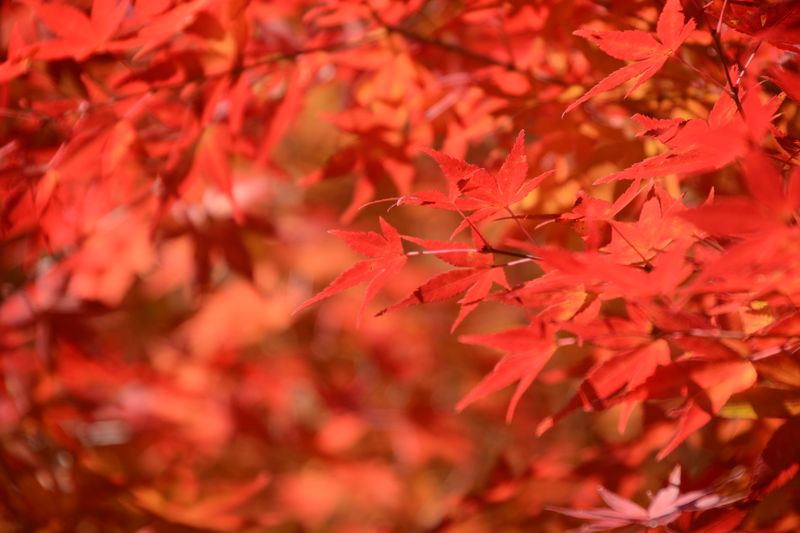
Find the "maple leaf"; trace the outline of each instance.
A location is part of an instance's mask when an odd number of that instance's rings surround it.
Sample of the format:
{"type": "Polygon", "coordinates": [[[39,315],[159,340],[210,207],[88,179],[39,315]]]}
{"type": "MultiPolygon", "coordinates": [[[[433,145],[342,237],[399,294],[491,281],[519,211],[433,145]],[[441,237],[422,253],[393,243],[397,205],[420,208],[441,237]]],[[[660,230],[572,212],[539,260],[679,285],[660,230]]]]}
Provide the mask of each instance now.
{"type": "Polygon", "coordinates": [[[767,232],[784,228],[795,221],[800,204],[800,166],[793,170],[785,186],[783,178],[767,156],[759,150],[752,150],[742,162],[743,180],[750,193],[750,197],[741,196],[716,198],[713,203],[708,203],[679,215],[690,222],[711,235],[742,236],[767,232]]]}
{"type": "Polygon", "coordinates": [[[607,76],[566,108],[564,115],[594,96],[615,88],[632,79],[638,78],[627,92],[626,97],[646,81],[655,75],[669,58],[695,29],[695,23],[691,19],[685,23],[679,0],[667,0],[658,20],[655,34],[636,30],[601,32],[586,30],[579,30],[573,33],[595,43],[605,52],[615,58],[634,61],[607,76]]]}
{"type": "Polygon", "coordinates": [[[492,220],[511,212],[510,207],[524,198],[555,171],[547,171],[526,182],[529,169],[525,152],[525,133],[522,129],[517,136],[515,143],[498,172],[494,175],[484,169],[433,150],[427,151],[436,161],[448,181],[449,191],[447,196],[437,192],[431,193],[419,193],[402,198],[400,203],[423,205],[462,212],[470,211],[451,235],[455,235],[478,222],[492,220]]]}
{"type": "MultiPolygon", "coordinates": [[[[729,2],[723,14],[723,19],[726,24],[737,31],[751,36],[755,39],[768,42],[779,48],[795,52],[800,51],[800,14],[792,0],[777,0],[779,1],[761,4],[737,3],[729,2]]],[[[720,15],[720,6],[712,6],[711,16],[717,19],[720,15]]]]}
{"type": "Polygon", "coordinates": [[[244,220],[244,216],[233,194],[233,176],[228,153],[232,143],[228,130],[218,125],[209,125],[205,130],[199,141],[198,152],[194,164],[196,169],[207,176],[227,198],[231,205],[234,219],[241,224],[244,220]]]}
{"type": "Polygon", "coordinates": [[[460,342],[483,345],[506,353],[489,374],[482,379],[467,395],[458,402],[456,410],[461,411],[474,402],[515,382],[519,381],[508,407],[506,421],[511,422],[515,410],[522,396],[550,358],[555,349],[555,345],[549,335],[549,329],[543,324],[534,323],[526,327],[513,329],[490,335],[471,335],[459,337],[460,342]]]}
{"type": "Polygon", "coordinates": [[[687,209],[680,201],[670,198],[662,188],[657,186],[658,197],[649,198],[640,209],[638,222],[629,222],[611,221],[612,230],[610,242],[600,250],[613,255],[618,262],[630,264],[650,261],[660,253],[674,246],[687,249],[693,241],[693,232],[691,226],[679,216],[687,209]]]}
{"type": "MultiPolygon", "coordinates": [[[[541,435],[550,428],[559,420],[580,407],[587,411],[605,409],[608,405],[608,400],[622,391],[636,388],[652,376],[658,366],[670,363],[669,348],[664,339],[658,341],[620,353],[595,365],[588,373],[575,396],[556,414],[543,420],[537,428],[537,434],[541,435]]],[[[619,430],[623,432],[634,403],[630,401],[625,403],[625,409],[620,417],[619,430]]]]}
{"type": "Polygon", "coordinates": [[[774,68],[771,73],[771,78],[787,95],[791,100],[800,101],[800,74],[794,73],[781,68],[774,68]]]}
{"type": "Polygon", "coordinates": [[[608,405],[626,402],[632,400],[663,399],[678,397],[686,398],[684,405],[676,411],[678,422],[676,430],[673,436],[657,455],[659,461],[670,453],[690,435],[705,425],[718,413],[733,394],[749,389],[755,383],[757,375],[751,363],[736,356],[735,352],[727,349],[723,358],[704,358],[705,353],[695,357],[685,358],[665,366],[658,366],[653,374],[643,383],[629,392],[616,397],[608,405]]]}
{"type": "Polygon", "coordinates": [[[671,150],[648,158],[620,171],[596,180],[595,185],[625,179],[653,178],[673,174],[683,176],[720,169],[747,155],[753,142],[759,143],[768,130],[773,116],[782,102],[781,98],[772,98],[765,103],[761,103],[757,88],[751,84],[745,93],[742,102],[746,117],[739,116],[733,98],[726,92],[722,93],[710,112],[707,119],[692,119],[684,122],[676,120],[665,121],[641,116],[634,117],[671,150]]]}
{"type": "Polygon", "coordinates": [[[481,214],[479,218],[486,218],[494,216],[498,210],[506,208],[522,200],[548,177],[552,175],[555,171],[547,171],[526,182],[527,174],[529,169],[524,147],[525,133],[523,129],[518,135],[512,149],[495,176],[489,174],[481,169],[471,174],[468,181],[461,189],[462,194],[484,203],[486,214],[481,214]]]}
{"type": "MultiPolygon", "coordinates": [[[[601,486],[597,489],[601,497],[608,507],[582,510],[567,509],[558,507],[548,507],[548,509],[571,517],[593,521],[577,530],[583,532],[600,531],[634,525],[638,525],[647,528],[654,528],[667,525],[678,519],[683,513],[701,511],[729,506],[741,500],[743,496],[724,497],[715,493],[720,483],[713,487],[681,493],[680,489],[681,479],[681,468],[678,464],[670,474],[667,486],[661,489],[652,496],[649,506],[646,508],[601,486]]],[[[731,481],[737,476],[732,476],[723,482],[731,481]]]]}
{"type": "Polygon", "coordinates": [[[21,28],[21,24],[17,21],[12,28],[9,37],[6,52],[6,60],[0,63],[0,83],[6,83],[29,70],[30,64],[27,57],[27,49],[21,28]]]}
{"type": "Polygon", "coordinates": [[[601,239],[601,229],[607,225],[614,223],[614,217],[627,206],[640,194],[646,194],[652,185],[652,181],[647,182],[644,187],[640,188],[641,180],[636,179],[613,203],[592,197],[583,191],[579,191],[577,198],[571,210],[558,216],[558,220],[570,223],[577,221],[583,222],[586,228],[582,236],[587,245],[591,249],[597,248],[601,239]]]}
{"type": "Polygon", "coordinates": [[[388,312],[419,304],[445,300],[456,296],[465,293],[460,301],[461,309],[451,329],[453,330],[477,307],[478,303],[488,295],[494,283],[509,287],[502,268],[483,267],[485,268],[466,268],[453,270],[434,276],[422,285],[415,289],[413,293],[403,300],[379,312],[378,315],[382,315],[388,312]]]}
{"type": "MultiPolygon", "coordinates": [[[[201,12],[211,4],[211,0],[190,0],[162,13],[151,13],[143,10],[147,22],[140,30],[134,43],[142,46],[135,55],[134,59],[140,58],[170,41],[176,33],[180,32],[195,22],[201,12]]],[[[141,3],[137,3],[138,10],[141,3]]]]}
{"type": "Polygon", "coordinates": [[[494,283],[509,288],[503,268],[493,265],[492,255],[471,247],[466,243],[422,239],[411,236],[402,236],[403,239],[425,247],[424,252],[407,252],[408,256],[422,253],[433,255],[450,264],[461,268],[436,275],[420,286],[405,299],[380,311],[376,316],[413,305],[445,300],[466,293],[459,302],[461,306],[459,313],[452,326],[451,332],[466,318],[489,293],[494,283]]]}
{"type": "Polygon", "coordinates": [[[759,499],[765,495],[776,490],[796,477],[800,469],[800,451],[797,446],[800,435],[800,418],[790,418],[774,432],[761,454],[754,469],[754,474],[748,499],[759,499]]]}
{"type": "Polygon", "coordinates": [[[685,250],[678,246],[673,246],[650,261],[647,269],[617,263],[612,256],[593,251],[585,252],[570,252],[554,248],[542,248],[536,253],[545,264],[572,278],[574,284],[584,283],[593,290],[604,293],[608,299],[614,295],[629,297],[646,297],[671,294],[692,272],[692,267],[685,262],[685,250]]]}
{"type": "Polygon", "coordinates": [[[552,271],[512,289],[494,295],[491,300],[500,301],[510,305],[520,305],[536,312],[536,316],[541,320],[548,322],[565,324],[572,321],[584,323],[591,320],[596,314],[597,294],[588,291],[582,283],[576,283],[574,278],[557,271],[552,271]]]}
{"type": "Polygon", "coordinates": [[[447,181],[448,187],[448,193],[446,199],[450,202],[454,202],[461,195],[462,191],[467,184],[471,176],[484,170],[477,166],[451,156],[433,149],[425,148],[423,151],[435,160],[447,181]]]}
{"type": "Polygon", "coordinates": [[[116,32],[130,7],[128,0],[94,0],[89,18],[77,8],[65,3],[33,4],[41,21],[58,38],[41,42],[35,52],[35,58],[51,60],[71,57],[80,62],[95,53],[100,53],[110,49],[108,45],[110,40],[116,32]]]}
{"type": "Polygon", "coordinates": [[[357,262],[354,266],[344,272],[335,279],[322,291],[304,302],[294,310],[293,315],[320,301],[363,282],[369,282],[364,300],[359,313],[358,322],[363,317],[367,304],[376,296],[378,291],[392,279],[402,269],[408,257],[404,254],[401,237],[397,230],[382,218],[379,219],[383,235],[373,232],[364,232],[332,231],[330,232],[345,241],[353,250],[371,258],[357,262]]]}

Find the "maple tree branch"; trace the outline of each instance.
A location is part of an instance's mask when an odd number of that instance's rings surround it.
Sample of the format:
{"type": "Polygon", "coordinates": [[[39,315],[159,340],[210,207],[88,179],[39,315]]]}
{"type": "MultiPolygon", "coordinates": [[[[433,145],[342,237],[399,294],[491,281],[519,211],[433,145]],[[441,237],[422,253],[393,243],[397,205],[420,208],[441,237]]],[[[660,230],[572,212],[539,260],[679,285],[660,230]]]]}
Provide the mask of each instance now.
{"type": "Polygon", "coordinates": [[[501,249],[496,248],[490,245],[488,245],[481,249],[481,253],[492,253],[529,260],[540,260],[540,257],[522,252],[517,252],[509,250],[501,249]]]}
{"type": "Polygon", "coordinates": [[[312,47],[298,49],[288,52],[280,52],[267,55],[246,63],[235,64],[227,68],[217,71],[159,84],[155,83],[144,89],[111,96],[105,100],[97,102],[90,102],[82,101],[77,108],[65,110],[59,113],[49,114],[32,110],[17,110],[0,106],[0,116],[22,119],[35,117],[48,122],[75,112],[85,113],[91,110],[115,104],[126,99],[138,97],[161,90],[181,88],[190,83],[200,83],[230,75],[238,75],[250,69],[284,61],[290,61],[305,55],[322,52],[330,52],[363,46],[377,40],[382,35],[374,32],[363,39],[355,41],[340,41],[312,47]]]}
{"type": "Polygon", "coordinates": [[[785,168],[784,169],[791,164],[792,160],[796,158],[800,153],[800,147],[798,147],[798,148],[791,152],[792,153],[787,153],[788,157],[786,159],[782,161],[782,168],[785,168]]]}
{"type": "Polygon", "coordinates": [[[800,350],[800,343],[792,343],[788,342],[783,344],[765,349],[751,354],[749,358],[750,361],[759,361],[778,354],[782,352],[789,352],[793,354],[800,350]]]}
{"type": "Polygon", "coordinates": [[[383,28],[389,33],[393,33],[398,34],[408,39],[424,44],[436,47],[490,65],[499,66],[511,71],[522,72],[514,63],[508,61],[503,61],[476,51],[463,47],[459,45],[425,36],[399,26],[387,23],[380,19],[378,19],[383,28]]]}
{"type": "Polygon", "coordinates": [[[796,340],[799,336],[795,334],[775,333],[747,333],[743,331],[715,329],[708,330],[699,328],[691,328],[687,330],[667,333],[666,337],[674,339],[684,337],[710,338],[713,339],[732,339],[736,340],[757,339],[789,339],[796,340]]]}
{"type": "Polygon", "coordinates": [[[500,217],[495,220],[507,220],[513,218],[523,219],[527,220],[531,219],[551,221],[555,221],[565,213],[533,213],[531,214],[514,215],[513,217],[500,217]]]}
{"type": "Polygon", "coordinates": [[[499,249],[486,243],[481,249],[475,248],[447,249],[437,250],[415,250],[407,252],[403,255],[410,256],[441,255],[445,254],[462,253],[497,254],[521,258],[517,261],[513,261],[510,263],[495,266],[510,266],[510,265],[528,261],[539,260],[540,258],[534,255],[521,252],[516,252],[511,250],[499,249]]]}
{"type": "Polygon", "coordinates": [[[33,110],[29,111],[22,111],[4,107],[0,109],[0,117],[3,117],[22,120],[30,118],[31,116],[43,118],[48,118],[50,116],[39,113],[35,113],[33,110]]]}
{"type": "Polygon", "coordinates": [[[741,331],[723,330],[706,330],[697,328],[693,328],[685,331],[672,333],[670,334],[670,338],[677,338],[689,336],[692,337],[706,338],[723,339],[735,339],[740,340],[745,338],[745,334],[741,331]]]}
{"type": "MultiPolygon", "coordinates": [[[[719,31],[710,22],[704,8],[697,5],[697,0],[695,0],[695,6],[702,12],[704,20],[711,36],[717,53],[720,59],[730,92],[738,111],[743,118],[745,115],[738,90],[738,85],[735,85],[730,75],[730,71],[728,61],[724,52],[719,31]]],[[[720,23],[722,19],[723,12],[720,15],[720,23]]],[[[724,13],[724,6],[727,2],[723,6],[724,13]]]]}
{"type": "Polygon", "coordinates": [[[376,22],[390,34],[396,34],[413,41],[438,48],[488,65],[498,66],[510,71],[522,74],[542,83],[549,83],[567,86],[567,83],[563,80],[546,76],[535,75],[528,70],[518,67],[512,60],[504,61],[460,45],[420,34],[408,29],[386,22],[373,8],[372,15],[376,22]]]}
{"type": "Polygon", "coordinates": [[[502,10],[498,8],[497,15],[495,19],[498,24],[498,28],[500,36],[500,39],[508,55],[510,62],[515,62],[515,56],[514,52],[509,36],[502,19],[502,10]]]}
{"type": "Polygon", "coordinates": [[[738,91],[738,86],[734,84],[730,75],[729,67],[722,45],[720,35],[712,29],[711,34],[715,44],[715,47],[720,58],[728,85],[730,89],[732,98],[733,98],[738,111],[743,118],[745,115],[738,91]]]}
{"type": "Polygon", "coordinates": [[[330,52],[363,46],[377,40],[381,35],[377,33],[370,33],[363,40],[349,41],[339,41],[314,47],[303,48],[289,52],[284,52],[272,54],[248,63],[244,63],[236,69],[232,69],[233,73],[239,73],[249,69],[278,62],[292,60],[304,55],[322,52],[330,52]]]}

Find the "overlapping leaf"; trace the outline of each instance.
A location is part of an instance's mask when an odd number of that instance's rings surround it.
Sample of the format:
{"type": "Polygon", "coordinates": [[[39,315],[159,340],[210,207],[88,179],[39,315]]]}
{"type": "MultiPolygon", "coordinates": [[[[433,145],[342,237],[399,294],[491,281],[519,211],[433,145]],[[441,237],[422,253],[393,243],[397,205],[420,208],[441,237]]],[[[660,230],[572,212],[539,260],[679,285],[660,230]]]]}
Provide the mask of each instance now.
{"type": "Polygon", "coordinates": [[[591,41],[597,45],[605,52],[618,59],[634,61],[609,75],[566,108],[564,115],[596,95],[613,89],[632,79],[638,78],[628,91],[626,96],[655,75],[669,58],[695,29],[694,20],[685,23],[679,0],[668,0],[657,22],[657,30],[655,34],[645,32],[638,30],[599,32],[580,30],[573,33],[591,41]]]}
{"type": "Polygon", "coordinates": [[[715,494],[716,487],[680,493],[681,467],[676,465],[669,477],[669,484],[652,496],[649,506],[645,508],[638,504],[600,486],[598,492],[608,507],[584,510],[577,510],[558,508],[550,508],[555,511],[572,517],[592,521],[580,528],[581,532],[603,531],[637,524],[647,529],[668,525],[678,519],[683,513],[700,511],[729,506],[742,498],[741,496],[725,497],[715,494]]]}
{"type": "Polygon", "coordinates": [[[767,133],[773,117],[781,102],[781,98],[774,98],[762,103],[757,90],[752,86],[744,95],[742,103],[746,116],[739,115],[733,99],[727,92],[723,92],[710,112],[707,119],[691,119],[684,122],[672,120],[660,121],[646,117],[639,117],[639,122],[670,149],[665,152],[652,156],[625,169],[596,180],[597,184],[626,179],[636,179],[665,176],[671,174],[683,176],[720,169],[746,156],[750,152],[752,140],[759,140],[767,133]]]}
{"type": "Polygon", "coordinates": [[[381,217],[380,222],[383,235],[373,232],[358,232],[336,231],[330,232],[343,240],[354,250],[371,258],[359,262],[336,278],[324,289],[314,296],[308,299],[295,309],[296,313],[320,301],[363,282],[369,282],[360,315],[363,316],[367,305],[377,294],[380,289],[389,282],[405,265],[407,258],[404,253],[400,233],[381,217]]]}
{"type": "Polygon", "coordinates": [[[487,170],[435,151],[427,151],[436,160],[448,182],[448,196],[444,195],[440,192],[423,192],[401,198],[399,204],[414,204],[458,211],[463,214],[469,212],[453,233],[453,235],[479,222],[492,220],[507,215],[512,205],[522,200],[548,177],[552,175],[553,171],[547,171],[529,180],[527,179],[529,167],[525,153],[525,130],[519,132],[513,147],[495,176],[487,170]]]}
{"type": "Polygon", "coordinates": [[[677,428],[672,437],[656,456],[662,460],[690,435],[709,422],[714,414],[718,413],[733,394],[749,389],[755,383],[757,376],[752,364],[743,359],[733,358],[710,360],[698,358],[688,358],[666,366],[658,367],[651,377],[635,389],[614,399],[612,403],[635,400],[660,399],[683,397],[687,401],[677,412],[677,428]]]}
{"type": "Polygon", "coordinates": [[[456,409],[461,411],[471,404],[490,394],[519,381],[507,409],[506,420],[510,423],[521,397],[531,385],[551,356],[556,347],[549,335],[549,331],[541,324],[532,324],[528,327],[513,329],[490,335],[475,335],[463,336],[459,339],[465,343],[483,345],[504,352],[504,356],[495,366],[492,371],[463,398],[457,404],[456,409]]]}

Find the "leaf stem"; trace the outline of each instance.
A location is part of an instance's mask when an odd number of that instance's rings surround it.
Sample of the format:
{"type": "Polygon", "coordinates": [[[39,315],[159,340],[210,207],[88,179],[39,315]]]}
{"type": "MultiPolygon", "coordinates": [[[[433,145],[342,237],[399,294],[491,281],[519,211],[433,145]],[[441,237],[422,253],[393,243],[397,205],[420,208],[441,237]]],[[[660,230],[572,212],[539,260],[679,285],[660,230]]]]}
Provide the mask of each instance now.
{"type": "Polygon", "coordinates": [[[754,48],[748,59],[745,64],[742,68],[735,83],[738,88],[749,66],[754,58],[756,54],[759,49],[762,42],[760,40],[754,48]]]}
{"type": "Polygon", "coordinates": [[[717,23],[716,30],[717,33],[720,33],[722,25],[724,13],[727,6],[728,0],[724,0],[723,5],[721,9],[719,18],[717,23]]]}
{"type": "Polygon", "coordinates": [[[523,225],[520,221],[519,217],[516,216],[512,209],[508,206],[506,206],[505,209],[509,214],[510,216],[515,222],[524,235],[533,243],[535,244],[535,241],[533,237],[523,225]]]}
{"type": "Polygon", "coordinates": [[[496,248],[488,244],[479,249],[475,248],[445,249],[437,250],[417,250],[405,252],[405,256],[414,256],[437,255],[456,253],[464,253],[497,254],[520,258],[520,261],[515,261],[502,266],[506,266],[520,262],[539,260],[541,259],[534,255],[515,251],[496,248]]]}
{"type": "Polygon", "coordinates": [[[721,83],[715,79],[707,73],[701,70],[687,61],[677,53],[673,55],[677,60],[707,81],[711,83],[720,89],[725,91],[730,92],[725,85],[721,83]]]}
{"type": "Polygon", "coordinates": [[[612,219],[609,225],[633,250],[642,260],[648,268],[652,269],[652,264],[634,244],[628,239],[616,225],[612,219]]]}
{"type": "Polygon", "coordinates": [[[406,256],[412,256],[435,255],[447,254],[454,253],[483,253],[482,251],[474,248],[465,248],[461,249],[453,249],[431,250],[426,250],[410,251],[405,253],[406,256]]]}

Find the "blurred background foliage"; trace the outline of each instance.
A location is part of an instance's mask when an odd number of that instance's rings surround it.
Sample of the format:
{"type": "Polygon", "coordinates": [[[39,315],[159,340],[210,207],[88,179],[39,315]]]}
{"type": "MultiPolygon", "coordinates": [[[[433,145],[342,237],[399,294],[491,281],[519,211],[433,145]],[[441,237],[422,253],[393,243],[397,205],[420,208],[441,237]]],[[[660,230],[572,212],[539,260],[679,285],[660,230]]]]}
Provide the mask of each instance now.
{"type": "MultiPolygon", "coordinates": [[[[361,204],[442,185],[441,173],[421,149],[429,146],[490,168],[498,168],[519,130],[526,129],[532,173],[555,169],[555,176],[523,201],[524,212],[546,216],[570,209],[580,188],[611,201],[620,191],[615,184],[590,186],[595,179],[661,151],[657,142],[636,137],[629,115],[705,118],[720,91],[676,60],[624,101],[616,91],[563,118],[564,107],[620,63],[573,35],[578,27],[653,29],[660,1],[427,1],[105,1],[41,2],[33,0],[0,6],[0,210],[2,302],[0,306],[0,530],[12,532],[312,531],[319,532],[439,531],[466,533],[496,531],[563,531],[577,522],[544,509],[548,505],[583,507],[596,504],[598,483],[632,498],[661,487],[672,467],[653,458],[674,429],[663,409],[637,407],[624,434],[616,430],[617,410],[595,415],[575,413],[541,438],[534,437],[537,424],[563,406],[579,382],[570,376],[592,364],[582,347],[563,347],[524,399],[512,424],[503,421],[510,392],[497,393],[457,415],[453,406],[497,361],[496,353],[457,343],[460,334],[493,332],[520,323],[524,311],[488,301],[450,335],[455,303],[413,308],[355,324],[363,293],[352,290],[294,317],[294,308],[359,259],[325,230],[337,228],[373,229],[379,213],[400,229],[444,240],[457,219],[410,206],[387,211],[388,203],[361,204]]],[[[752,427],[774,421],[734,418],[716,421],[688,441],[691,457],[676,452],[689,478],[701,484],[758,454],[765,443],[749,438],[752,427]]],[[[442,266],[433,258],[415,258],[369,309],[372,313],[404,297],[442,266]]],[[[794,531],[800,526],[787,492],[780,492],[751,521],[763,531],[794,531]]],[[[686,185],[667,181],[667,187],[701,201],[711,188],[735,190],[737,182],[724,170],[686,185]]],[[[700,31],[685,45],[684,59],[720,83],[725,83],[700,31]]],[[[575,229],[554,225],[541,233],[551,243],[575,246],[575,229]]],[[[726,32],[730,54],[742,58],[748,49],[745,33],[726,32]]],[[[781,47],[765,44],[752,69],[783,59],[781,47]]],[[[787,105],[779,122],[797,128],[797,106],[787,105]]],[[[512,237],[517,226],[506,220],[489,230],[512,237]]]]}

